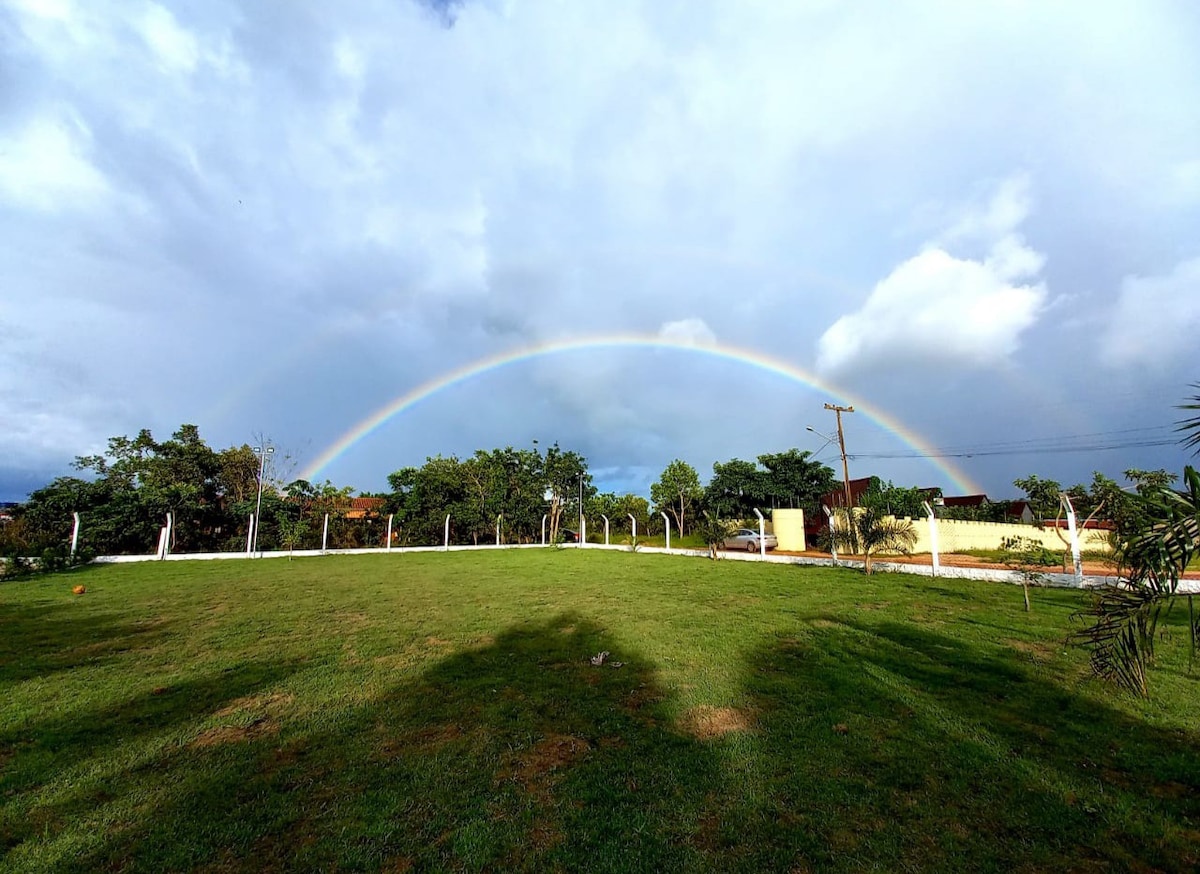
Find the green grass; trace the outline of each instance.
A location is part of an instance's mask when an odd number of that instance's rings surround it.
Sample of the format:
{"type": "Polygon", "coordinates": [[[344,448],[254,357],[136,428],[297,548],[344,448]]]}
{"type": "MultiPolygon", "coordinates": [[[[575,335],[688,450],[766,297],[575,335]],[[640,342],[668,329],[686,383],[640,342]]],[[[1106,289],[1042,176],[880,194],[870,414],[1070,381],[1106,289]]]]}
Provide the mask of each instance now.
{"type": "Polygon", "coordinates": [[[107,566],[0,587],[0,869],[8,871],[448,870],[745,871],[774,870],[1189,870],[1200,864],[1200,699],[1179,614],[1152,674],[1152,700],[1137,701],[1086,679],[1086,653],[1062,645],[1081,593],[1038,589],[1032,615],[1023,614],[1018,587],[750,563],[549,549],[542,550],[107,566]],[[625,667],[591,667],[587,657],[603,649],[625,667]]]}

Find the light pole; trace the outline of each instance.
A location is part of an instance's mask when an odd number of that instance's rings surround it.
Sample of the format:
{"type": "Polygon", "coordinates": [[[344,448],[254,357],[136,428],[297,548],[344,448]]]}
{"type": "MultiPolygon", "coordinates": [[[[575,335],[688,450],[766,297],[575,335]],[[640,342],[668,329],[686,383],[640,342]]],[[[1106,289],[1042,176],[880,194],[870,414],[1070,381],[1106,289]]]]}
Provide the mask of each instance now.
{"type": "Polygon", "coordinates": [[[578,534],[581,539],[584,536],[583,505],[583,479],[584,475],[582,471],[578,476],[579,484],[579,525],[578,534]]]}
{"type": "Polygon", "coordinates": [[[844,483],[844,495],[845,505],[848,511],[851,504],[851,493],[848,474],[848,466],[844,448],[844,441],[841,436],[840,415],[839,411],[839,432],[837,436],[827,435],[810,426],[806,426],[806,430],[811,432],[824,439],[825,443],[817,450],[817,453],[821,452],[826,446],[836,442],[839,444],[843,465],[844,483]]]}
{"type": "Polygon", "coordinates": [[[826,403],[824,409],[836,412],[837,432],[843,467],[846,504],[848,513],[852,502],[847,459],[841,415],[844,412],[854,413],[854,406],[844,407],[826,403]]]}
{"type": "Polygon", "coordinates": [[[252,450],[260,456],[260,469],[258,477],[258,487],[252,547],[252,553],[256,553],[261,514],[261,503],[266,460],[268,455],[273,454],[275,450],[273,446],[260,445],[252,450]]]}

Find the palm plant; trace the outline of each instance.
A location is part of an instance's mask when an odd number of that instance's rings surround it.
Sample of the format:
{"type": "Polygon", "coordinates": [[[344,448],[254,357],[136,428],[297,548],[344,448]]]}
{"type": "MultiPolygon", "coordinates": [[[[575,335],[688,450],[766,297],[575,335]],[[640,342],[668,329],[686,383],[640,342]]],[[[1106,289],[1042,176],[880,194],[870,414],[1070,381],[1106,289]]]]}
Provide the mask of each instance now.
{"type": "MultiPolygon", "coordinates": [[[[1146,523],[1138,530],[1124,536],[1117,553],[1128,580],[1116,586],[1106,586],[1096,594],[1090,607],[1080,615],[1090,618],[1092,623],[1072,636],[1090,649],[1092,672],[1140,696],[1147,695],[1147,668],[1153,659],[1157,625],[1164,610],[1170,610],[1178,596],[1178,585],[1188,564],[1200,550],[1200,472],[1187,465],[1181,491],[1163,485],[1133,498],[1141,503],[1146,523]]],[[[1200,415],[1177,423],[1186,436],[1180,442],[1200,452],[1200,415]]],[[[1188,596],[1190,636],[1194,655],[1198,631],[1191,596],[1188,596]]],[[[1196,403],[1182,405],[1180,409],[1200,410],[1200,396],[1193,398],[1196,403]]]]}
{"type": "Polygon", "coordinates": [[[836,546],[847,551],[858,549],[864,557],[864,569],[866,574],[872,574],[873,557],[881,552],[909,553],[918,539],[910,520],[901,520],[890,514],[882,502],[865,497],[861,505],[850,510],[847,515],[842,515],[833,534],[836,546]]]}
{"type": "MultiPolygon", "coordinates": [[[[1186,435],[1180,439],[1184,446],[1193,448],[1196,453],[1200,454],[1200,412],[1177,423],[1177,430],[1182,432],[1186,435]]],[[[1191,403],[1180,404],[1179,409],[1193,411],[1200,411],[1200,393],[1191,397],[1191,403]]],[[[1190,387],[1200,391],[1200,383],[1195,383],[1190,387]]]]}

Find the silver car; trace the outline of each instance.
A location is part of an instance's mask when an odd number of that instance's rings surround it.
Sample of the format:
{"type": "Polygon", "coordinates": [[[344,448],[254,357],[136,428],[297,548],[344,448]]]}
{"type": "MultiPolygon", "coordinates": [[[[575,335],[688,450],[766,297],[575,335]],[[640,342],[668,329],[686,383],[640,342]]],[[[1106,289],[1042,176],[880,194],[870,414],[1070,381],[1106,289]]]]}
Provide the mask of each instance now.
{"type": "MultiPolygon", "coordinates": [[[[722,545],[723,549],[738,549],[747,551],[752,553],[760,551],[759,544],[760,534],[754,529],[740,528],[732,535],[723,540],[722,545]]],[[[767,550],[775,549],[779,545],[775,535],[767,533],[762,536],[763,544],[767,550]]]]}

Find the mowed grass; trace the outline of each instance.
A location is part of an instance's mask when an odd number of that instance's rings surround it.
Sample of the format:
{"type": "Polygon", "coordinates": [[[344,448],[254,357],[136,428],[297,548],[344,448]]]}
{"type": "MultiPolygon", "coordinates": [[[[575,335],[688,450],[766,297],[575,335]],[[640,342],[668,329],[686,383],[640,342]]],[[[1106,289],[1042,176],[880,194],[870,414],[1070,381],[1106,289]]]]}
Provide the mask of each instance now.
{"type": "Polygon", "coordinates": [[[1063,645],[1082,594],[1039,589],[1031,616],[1022,612],[1020,588],[1004,585],[628,553],[541,550],[106,566],[0,587],[0,868],[9,871],[335,870],[892,871],[1190,870],[1200,864],[1200,704],[1182,617],[1174,617],[1152,678],[1153,700],[1141,702],[1086,679],[1086,653],[1063,645]],[[601,650],[623,667],[588,663],[601,650]]]}

